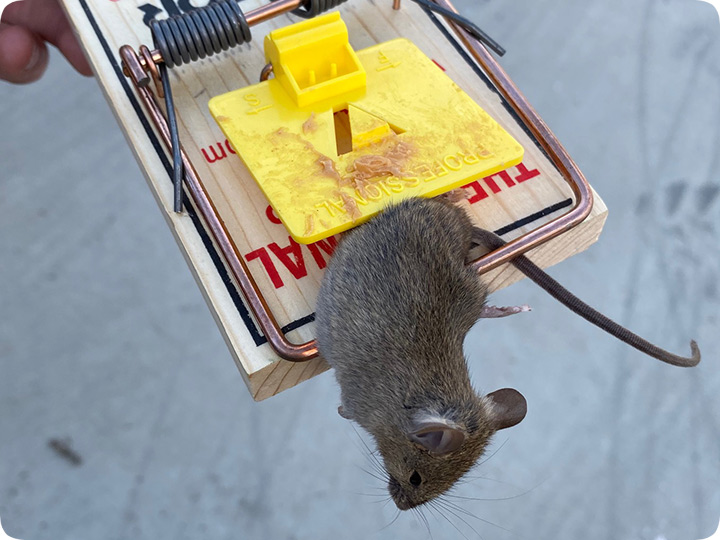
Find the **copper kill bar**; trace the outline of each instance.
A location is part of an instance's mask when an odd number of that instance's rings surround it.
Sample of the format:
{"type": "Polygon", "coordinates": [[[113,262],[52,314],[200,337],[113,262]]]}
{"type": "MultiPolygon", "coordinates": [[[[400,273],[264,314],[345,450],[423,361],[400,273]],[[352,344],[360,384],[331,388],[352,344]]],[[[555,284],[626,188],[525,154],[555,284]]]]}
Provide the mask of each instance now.
{"type": "MultiPolygon", "coordinates": [[[[480,274],[498,266],[554,237],[580,223],[590,212],[592,205],[592,193],[584,177],[562,146],[507,75],[484,47],[456,25],[448,22],[460,39],[543,147],[572,189],[576,198],[576,205],[570,212],[518,238],[499,249],[487,254],[471,263],[480,274]]],[[[189,158],[183,150],[182,159],[185,166],[188,191],[229,267],[262,331],[271,346],[280,357],[292,361],[306,361],[318,356],[315,339],[300,345],[291,343],[285,338],[233,241],[218,215],[189,158]]],[[[132,79],[152,120],[158,129],[166,145],[170,146],[169,130],[164,116],[147,86],[151,79],[145,72],[153,70],[152,63],[163,62],[160,54],[157,50],[140,57],[127,45],[120,49],[125,74],[132,79]]],[[[246,13],[246,20],[251,26],[297,8],[302,4],[302,0],[280,0],[246,13]]],[[[440,5],[456,12],[450,0],[433,0],[440,5]]]]}
{"type": "MultiPolygon", "coordinates": [[[[587,180],[559,141],[499,64],[482,44],[454,22],[446,19],[463,44],[489,77],[495,86],[535,137],[570,186],[575,196],[575,205],[570,211],[508,243],[502,247],[475,260],[471,264],[478,273],[484,273],[509,261],[514,257],[534,248],[581,223],[590,214],[593,204],[593,195],[587,180]]],[[[432,0],[437,4],[458,13],[450,0],[432,0]]]]}

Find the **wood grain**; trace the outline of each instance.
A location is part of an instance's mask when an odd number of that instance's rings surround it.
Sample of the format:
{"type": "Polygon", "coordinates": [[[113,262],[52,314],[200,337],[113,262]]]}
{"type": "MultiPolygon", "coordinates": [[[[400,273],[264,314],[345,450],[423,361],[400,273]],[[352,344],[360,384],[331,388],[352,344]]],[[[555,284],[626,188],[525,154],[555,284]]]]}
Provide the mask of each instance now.
{"type": "MultiPolygon", "coordinates": [[[[294,16],[286,15],[253,28],[255,39],[249,44],[170,71],[179,120],[181,139],[220,215],[251,270],[279,324],[292,328],[287,334],[290,341],[301,342],[314,338],[314,324],[310,321],[329,246],[299,246],[290,239],[283,226],[269,219],[267,200],[227,142],[207,109],[208,98],[257,81],[264,60],[260,38],[272,29],[298,21],[294,16]]],[[[118,49],[125,44],[151,44],[151,36],[139,6],[148,2],[94,0],[64,1],[65,8],[91,62],[99,82],[146,177],[150,187],[202,291],[254,399],[263,400],[312,377],[328,368],[321,358],[301,365],[279,360],[264,341],[225,270],[200,220],[186,213],[177,215],[172,212],[172,186],[168,172],[169,162],[156,134],[144,117],[129,81],[121,75],[118,49]]],[[[479,226],[495,230],[510,229],[504,237],[509,240],[556,217],[566,208],[528,219],[542,211],[567,204],[573,195],[561,177],[501,101],[457,51],[430,17],[414,4],[406,1],[400,11],[393,11],[391,1],[350,0],[340,10],[349,29],[351,45],[358,50],[402,35],[412,40],[526,148],[523,165],[465,188],[465,206],[479,226]]],[[[608,211],[597,193],[592,214],[582,225],[533,251],[530,258],[545,268],[589,247],[599,237],[608,211]]],[[[519,273],[506,265],[485,276],[493,291],[521,279],[519,273]]],[[[247,0],[241,4],[245,12],[262,4],[258,0],[247,0]]]]}

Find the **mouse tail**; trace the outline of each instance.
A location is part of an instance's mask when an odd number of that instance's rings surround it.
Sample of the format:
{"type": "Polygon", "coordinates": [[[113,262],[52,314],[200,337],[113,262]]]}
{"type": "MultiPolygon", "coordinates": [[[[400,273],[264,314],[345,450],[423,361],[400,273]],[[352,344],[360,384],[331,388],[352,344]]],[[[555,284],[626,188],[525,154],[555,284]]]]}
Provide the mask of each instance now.
{"type": "MultiPolygon", "coordinates": [[[[691,357],[685,357],[673,354],[649,342],[601,313],[582,301],[525,256],[521,255],[512,259],[511,263],[525,275],[570,310],[634,348],[660,361],[679,367],[694,367],[701,361],[701,355],[698,345],[693,339],[690,343],[691,357]]],[[[507,243],[495,233],[473,226],[472,240],[475,245],[489,249],[497,249],[507,243]]]]}

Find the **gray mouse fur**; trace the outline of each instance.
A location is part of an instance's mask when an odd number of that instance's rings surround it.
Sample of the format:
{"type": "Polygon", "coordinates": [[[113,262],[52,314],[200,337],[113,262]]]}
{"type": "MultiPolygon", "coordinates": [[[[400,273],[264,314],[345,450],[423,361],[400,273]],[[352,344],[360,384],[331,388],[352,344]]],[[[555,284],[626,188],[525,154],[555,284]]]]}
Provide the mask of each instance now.
{"type": "MultiPolygon", "coordinates": [[[[473,390],[463,352],[464,337],[480,316],[488,294],[485,285],[465,263],[471,248],[479,246],[492,250],[505,243],[494,233],[474,227],[465,212],[445,201],[429,199],[408,199],[387,209],[371,221],[347,234],[333,255],[320,288],[316,313],[319,352],[334,369],[341,391],[341,415],[358,423],[374,437],[387,472],[389,492],[399,509],[409,509],[429,501],[446,492],[477,462],[495,431],[518,424],[526,414],[526,401],[518,391],[505,388],[482,397],[473,390]]],[[[524,256],[518,256],[511,263],[571,310],[637,349],[664,362],[687,368],[698,364],[701,352],[692,340],[690,357],[680,357],[649,343],[582,302],[524,256]]]]}
{"type": "Polygon", "coordinates": [[[410,199],[388,209],[374,219],[345,236],[332,257],[320,288],[316,313],[318,349],[332,367],[341,388],[342,415],[357,422],[374,437],[388,474],[388,489],[397,507],[404,510],[418,506],[444,493],[478,461],[494,431],[519,423],[527,412],[524,398],[516,390],[504,389],[485,396],[478,395],[471,384],[463,349],[464,336],[479,317],[487,296],[486,287],[464,261],[472,245],[472,227],[469,219],[461,209],[436,200],[410,199]]]}

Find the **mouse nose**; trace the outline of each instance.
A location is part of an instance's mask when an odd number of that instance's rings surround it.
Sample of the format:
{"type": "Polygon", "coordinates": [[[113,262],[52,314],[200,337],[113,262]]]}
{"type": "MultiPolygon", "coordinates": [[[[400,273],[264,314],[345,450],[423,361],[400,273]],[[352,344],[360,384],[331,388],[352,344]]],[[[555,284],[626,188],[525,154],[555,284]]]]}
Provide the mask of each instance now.
{"type": "Polygon", "coordinates": [[[402,488],[400,484],[394,477],[390,476],[388,480],[388,490],[394,502],[399,510],[409,510],[412,506],[407,498],[403,492],[402,488]]]}
{"type": "Polygon", "coordinates": [[[399,483],[394,477],[390,475],[388,481],[388,490],[391,495],[392,496],[394,497],[401,492],[401,487],[399,483]]]}

